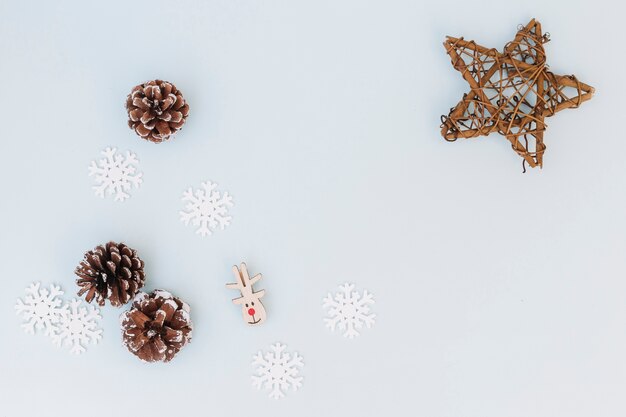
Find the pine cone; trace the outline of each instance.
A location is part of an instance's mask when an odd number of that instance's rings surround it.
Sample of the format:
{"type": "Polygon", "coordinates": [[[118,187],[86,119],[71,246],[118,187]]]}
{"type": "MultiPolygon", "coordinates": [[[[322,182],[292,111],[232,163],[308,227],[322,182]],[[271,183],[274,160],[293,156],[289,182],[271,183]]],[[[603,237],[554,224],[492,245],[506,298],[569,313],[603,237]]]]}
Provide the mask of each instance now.
{"type": "Polygon", "coordinates": [[[135,86],[127,98],[126,107],[129,118],[128,124],[138,135],[147,140],[158,143],[168,140],[170,136],[180,129],[185,122],[189,112],[189,107],[179,90],[172,84],[166,81],[154,80],[135,86]]]}
{"type": "Polygon", "coordinates": [[[106,244],[98,246],[84,255],[84,259],[75,270],[75,274],[79,277],[76,281],[81,288],[78,292],[79,297],[86,293],[85,300],[90,303],[95,296],[99,305],[103,306],[107,298],[112,306],[118,307],[128,302],[145,283],[144,262],[137,256],[137,252],[122,243],[110,242],[106,244]]]}
{"type": "Polygon", "coordinates": [[[134,299],[130,310],[123,313],[120,318],[124,344],[130,352],[143,361],[152,362],[160,361],[169,362],[185,345],[191,341],[192,333],[192,323],[190,317],[190,306],[165,290],[155,290],[149,294],[141,292],[134,299]]]}

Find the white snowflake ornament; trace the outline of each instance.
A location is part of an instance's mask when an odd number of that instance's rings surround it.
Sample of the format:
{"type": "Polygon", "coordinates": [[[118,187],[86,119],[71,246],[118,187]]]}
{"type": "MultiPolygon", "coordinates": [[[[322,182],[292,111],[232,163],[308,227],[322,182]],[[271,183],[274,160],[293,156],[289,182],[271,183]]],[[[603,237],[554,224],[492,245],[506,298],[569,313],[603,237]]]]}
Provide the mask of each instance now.
{"type": "Polygon", "coordinates": [[[197,228],[196,233],[202,236],[211,235],[213,230],[219,227],[221,231],[230,224],[232,217],[228,215],[228,208],[233,206],[232,198],[227,192],[221,193],[216,190],[218,184],[208,181],[202,183],[201,188],[194,190],[190,188],[184,192],[182,201],[186,203],[184,211],[180,211],[181,220],[186,226],[190,223],[197,228]]]}
{"type": "Polygon", "coordinates": [[[96,307],[89,305],[77,299],[73,300],[65,304],[59,322],[56,327],[56,332],[51,335],[54,343],[59,347],[63,345],[70,348],[70,351],[75,354],[83,353],[88,345],[97,343],[102,337],[102,329],[98,328],[100,316],[99,311],[96,307]]]}
{"type": "Polygon", "coordinates": [[[257,365],[256,374],[252,376],[253,386],[260,390],[264,388],[269,391],[269,398],[278,399],[285,396],[285,392],[290,388],[294,391],[301,387],[302,383],[303,377],[299,376],[300,370],[304,365],[303,358],[294,352],[293,354],[285,352],[286,346],[279,343],[271,345],[271,351],[265,353],[260,351],[254,356],[253,365],[257,365]]]}
{"type": "Polygon", "coordinates": [[[362,329],[364,325],[370,328],[375,322],[375,314],[370,313],[370,305],[374,303],[373,295],[364,290],[362,294],[354,290],[356,285],[346,283],[339,286],[339,291],[334,294],[329,293],[323,300],[323,308],[327,310],[328,317],[324,319],[327,327],[334,332],[336,328],[344,332],[343,336],[351,339],[361,334],[357,331],[362,329]]]}
{"type": "Polygon", "coordinates": [[[130,197],[129,192],[133,186],[137,189],[142,182],[142,173],[137,172],[137,165],[139,162],[134,153],[127,151],[125,156],[117,152],[117,149],[108,147],[100,153],[105,157],[97,161],[92,161],[89,167],[89,176],[94,176],[96,185],[92,187],[95,191],[95,195],[103,198],[107,195],[114,195],[114,201],[123,201],[130,197]]]}
{"type": "Polygon", "coordinates": [[[21,325],[25,332],[30,334],[34,334],[36,330],[44,330],[46,336],[54,333],[56,325],[60,318],[62,310],[62,300],[59,298],[63,293],[59,286],[50,285],[49,289],[45,288],[41,288],[41,284],[37,282],[30,285],[26,288],[24,300],[18,299],[15,308],[17,314],[22,316],[25,322],[21,325]]]}

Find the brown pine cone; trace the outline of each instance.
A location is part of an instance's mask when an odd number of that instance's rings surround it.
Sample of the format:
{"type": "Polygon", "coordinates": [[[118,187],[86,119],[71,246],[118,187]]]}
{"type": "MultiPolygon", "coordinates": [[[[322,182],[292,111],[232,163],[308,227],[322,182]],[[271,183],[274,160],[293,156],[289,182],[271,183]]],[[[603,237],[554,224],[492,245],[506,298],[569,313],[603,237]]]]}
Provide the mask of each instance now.
{"type": "Polygon", "coordinates": [[[123,336],[123,342],[130,352],[143,361],[152,362],[160,361],[169,362],[185,345],[191,341],[192,333],[192,323],[190,317],[190,306],[165,290],[155,290],[149,294],[141,292],[134,299],[130,310],[123,313],[120,317],[123,336]]]}
{"type": "Polygon", "coordinates": [[[137,256],[137,252],[122,243],[110,242],[106,244],[98,246],[84,255],[84,259],[75,270],[75,274],[79,277],[76,281],[80,289],[77,294],[81,296],[86,293],[85,300],[90,303],[95,297],[99,305],[103,306],[107,298],[112,306],[118,307],[128,302],[143,286],[145,281],[144,262],[137,256]]]}
{"type": "Polygon", "coordinates": [[[126,107],[129,118],[128,124],[138,135],[147,140],[158,143],[168,140],[171,135],[180,130],[185,122],[189,112],[189,107],[179,90],[172,84],[166,81],[154,80],[135,86],[127,98],[126,107]]]}

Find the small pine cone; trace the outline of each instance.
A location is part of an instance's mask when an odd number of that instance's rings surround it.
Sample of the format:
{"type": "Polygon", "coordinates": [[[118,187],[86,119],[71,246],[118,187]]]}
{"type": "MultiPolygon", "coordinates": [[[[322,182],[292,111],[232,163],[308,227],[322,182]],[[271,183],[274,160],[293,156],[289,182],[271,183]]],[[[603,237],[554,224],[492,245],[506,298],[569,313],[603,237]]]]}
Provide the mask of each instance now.
{"type": "Polygon", "coordinates": [[[191,341],[192,333],[192,323],[190,317],[190,306],[165,290],[155,290],[149,294],[141,292],[134,299],[130,310],[123,313],[120,318],[124,344],[130,352],[143,361],[152,362],[160,361],[169,362],[185,345],[191,341]]]}
{"type": "Polygon", "coordinates": [[[166,81],[154,80],[135,86],[127,98],[126,107],[129,118],[128,124],[138,135],[147,140],[158,143],[168,140],[171,135],[180,130],[185,122],[189,112],[189,107],[179,90],[172,84],[166,81]]]}
{"type": "Polygon", "coordinates": [[[104,245],[100,245],[85,254],[84,259],[75,270],[75,274],[79,277],[76,281],[80,289],[77,295],[81,296],[86,293],[85,300],[90,303],[95,297],[99,306],[104,306],[107,298],[112,306],[118,307],[130,301],[145,283],[144,263],[137,255],[136,251],[122,243],[110,242],[104,245]]]}

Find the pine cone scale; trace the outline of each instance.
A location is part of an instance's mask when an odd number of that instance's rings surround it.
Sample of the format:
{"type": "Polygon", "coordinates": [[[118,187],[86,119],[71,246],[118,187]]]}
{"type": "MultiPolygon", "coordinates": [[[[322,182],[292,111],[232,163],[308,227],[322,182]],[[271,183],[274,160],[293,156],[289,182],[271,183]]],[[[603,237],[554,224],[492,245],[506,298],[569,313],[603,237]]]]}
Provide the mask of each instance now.
{"type": "Polygon", "coordinates": [[[150,112],[144,112],[140,119],[141,122],[145,125],[147,124],[154,119],[154,115],[150,112]]]}
{"type": "Polygon", "coordinates": [[[163,135],[169,135],[171,134],[171,130],[168,123],[165,121],[160,121],[156,123],[156,128],[159,133],[163,135]]]}
{"type": "Polygon", "coordinates": [[[135,352],[142,349],[149,341],[150,339],[146,336],[142,334],[140,334],[135,338],[134,337],[133,341],[129,347],[133,351],[135,352]]]}
{"type": "Polygon", "coordinates": [[[151,107],[150,106],[147,99],[139,97],[136,97],[137,93],[137,92],[133,93],[134,99],[133,97],[132,103],[135,107],[139,107],[133,111],[140,113],[141,114],[142,114],[141,110],[147,110],[151,107]]]}
{"type": "Polygon", "coordinates": [[[137,109],[130,112],[129,111],[129,115],[130,121],[134,122],[138,121],[141,117],[143,113],[142,112],[140,109],[137,109]]]}
{"type": "MultiPolygon", "coordinates": [[[[77,293],[78,296],[82,296],[85,292],[88,292],[91,288],[88,286],[81,286],[81,287],[77,293]]],[[[79,285],[83,284],[79,282],[79,285]]],[[[86,282],[88,281],[83,281],[86,282]]]]}
{"type": "Polygon", "coordinates": [[[180,330],[175,330],[169,327],[165,327],[165,331],[163,336],[166,341],[172,344],[179,343],[182,341],[183,337],[183,332],[180,330]]]}
{"type": "Polygon", "coordinates": [[[117,267],[117,266],[114,262],[110,261],[107,261],[106,264],[108,270],[114,275],[115,275],[117,267]]]}
{"type": "Polygon", "coordinates": [[[131,278],[132,278],[132,274],[129,268],[123,267],[120,272],[119,274],[121,279],[125,279],[127,280],[131,278]]]}
{"type": "Polygon", "coordinates": [[[128,281],[127,280],[128,286],[126,289],[126,293],[129,294],[136,294],[139,288],[137,286],[136,282],[132,280],[128,281]]]}
{"type": "Polygon", "coordinates": [[[86,274],[81,271],[77,271],[76,274],[76,275],[80,277],[81,279],[76,281],[79,283],[79,284],[85,282],[91,281],[92,279],[92,277],[91,276],[86,274]]]}
{"type": "Polygon", "coordinates": [[[152,128],[147,127],[142,124],[140,124],[135,127],[136,131],[140,136],[145,138],[152,132],[152,128]]]}
{"type": "Polygon", "coordinates": [[[152,90],[152,96],[153,100],[157,101],[161,101],[163,97],[161,93],[161,92],[160,88],[156,87],[153,87],[152,90]]]}
{"type": "MultiPolygon", "coordinates": [[[[113,287],[111,287],[108,292],[107,297],[110,301],[111,305],[116,306],[123,304],[120,299],[119,295],[119,291],[117,286],[113,287]]],[[[104,299],[100,299],[99,301],[98,299],[99,304],[103,306],[105,302],[104,299]],[[101,301],[102,304],[100,304],[101,301]]]]}
{"type": "Polygon", "coordinates": [[[94,269],[102,269],[102,264],[101,266],[99,257],[92,255],[91,255],[87,257],[87,260],[90,266],[94,269]]]}
{"type": "Polygon", "coordinates": [[[95,295],[95,289],[92,287],[88,292],[86,296],[85,295],[85,299],[89,304],[92,301],[95,295]]]}
{"type": "Polygon", "coordinates": [[[167,350],[167,346],[161,338],[155,338],[153,344],[156,355],[154,355],[159,357],[158,361],[159,360],[163,360],[165,351],[167,350]]]}
{"type": "Polygon", "coordinates": [[[163,312],[164,314],[164,320],[169,322],[170,321],[171,321],[178,307],[178,305],[174,302],[171,303],[167,302],[165,303],[164,303],[159,311],[163,312]]]}
{"type": "Polygon", "coordinates": [[[129,313],[129,317],[138,328],[141,328],[145,326],[145,324],[151,320],[152,319],[141,311],[137,310],[135,310],[131,312],[133,313],[129,313]]]}
{"type": "Polygon", "coordinates": [[[117,265],[119,265],[122,259],[122,256],[117,252],[113,252],[113,250],[110,254],[110,261],[117,265]]]}
{"type": "Polygon", "coordinates": [[[157,117],[164,122],[169,122],[172,118],[172,113],[168,112],[163,114],[162,114],[157,117]]]}
{"type": "Polygon", "coordinates": [[[157,310],[157,311],[154,316],[153,321],[153,325],[159,328],[163,327],[163,324],[165,320],[166,315],[164,311],[162,310],[157,310]]]}
{"type": "Polygon", "coordinates": [[[176,96],[175,96],[172,94],[168,94],[168,96],[163,102],[162,108],[164,112],[165,111],[169,109],[173,106],[176,101],[176,96]]]}
{"type": "Polygon", "coordinates": [[[179,330],[183,328],[188,320],[189,320],[188,314],[187,314],[182,310],[178,310],[174,315],[172,318],[171,323],[171,327],[174,329],[179,330]]]}
{"type": "Polygon", "coordinates": [[[170,121],[174,123],[179,123],[182,119],[183,118],[182,113],[178,112],[179,111],[175,111],[170,113],[171,117],[170,121]]]}

